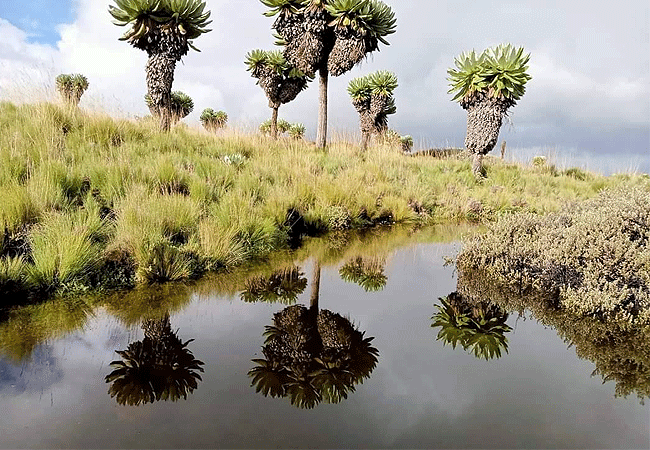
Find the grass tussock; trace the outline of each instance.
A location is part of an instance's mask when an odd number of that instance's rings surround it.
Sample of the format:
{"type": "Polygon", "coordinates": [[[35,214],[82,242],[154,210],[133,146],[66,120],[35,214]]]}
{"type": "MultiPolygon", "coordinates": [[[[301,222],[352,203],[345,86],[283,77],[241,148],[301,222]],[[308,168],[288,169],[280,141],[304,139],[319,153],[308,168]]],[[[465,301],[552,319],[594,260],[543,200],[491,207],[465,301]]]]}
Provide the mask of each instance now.
{"type": "Polygon", "coordinates": [[[541,302],[570,312],[576,315],[646,325],[650,325],[650,188],[646,187],[606,190],[594,199],[567,207],[560,212],[546,215],[522,214],[508,216],[495,223],[489,232],[469,241],[457,259],[459,271],[468,274],[464,278],[482,279],[485,284],[497,283],[519,292],[532,291],[540,296],[541,302]],[[482,272],[481,277],[471,275],[477,271],[482,272]]]}
{"type": "Polygon", "coordinates": [[[460,221],[490,221],[512,212],[546,213],[558,210],[565,202],[591,198],[603,189],[619,186],[650,186],[647,176],[604,177],[576,170],[562,173],[551,167],[525,167],[496,160],[488,162],[488,179],[477,182],[472,175],[469,160],[455,156],[446,159],[404,156],[398,147],[376,146],[365,152],[347,142],[333,142],[325,151],[301,140],[285,139],[275,141],[260,135],[244,135],[233,131],[216,135],[181,125],[162,135],[152,122],[121,120],[50,104],[18,105],[0,102],[0,294],[23,289],[51,292],[115,285],[131,286],[135,284],[196,277],[206,271],[237,265],[287,247],[296,235],[385,224],[429,224],[460,221]]]}

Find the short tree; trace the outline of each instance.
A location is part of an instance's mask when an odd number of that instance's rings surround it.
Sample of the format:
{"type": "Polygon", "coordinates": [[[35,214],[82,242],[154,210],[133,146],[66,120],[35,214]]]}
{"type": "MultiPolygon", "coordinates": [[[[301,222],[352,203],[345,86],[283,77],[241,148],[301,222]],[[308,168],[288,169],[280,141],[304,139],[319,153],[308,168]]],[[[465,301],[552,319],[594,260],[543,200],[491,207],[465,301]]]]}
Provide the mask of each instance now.
{"type": "Polygon", "coordinates": [[[205,108],[200,117],[201,122],[205,129],[213,132],[226,126],[228,119],[228,115],[223,111],[215,111],[210,108],[205,108]]]}
{"type": "MultiPolygon", "coordinates": [[[[180,91],[175,91],[171,93],[170,100],[171,124],[175,124],[180,120],[188,115],[192,112],[194,105],[192,98],[188,95],[180,91]]],[[[151,113],[155,117],[160,118],[161,112],[154,104],[149,94],[145,94],[145,101],[151,113]]]]}
{"type": "Polygon", "coordinates": [[[455,59],[455,68],[448,69],[450,88],[448,93],[455,94],[452,101],[458,101],[463,109],[467,110],[467,133],[464,146],[474,155],[472,169],[475,177],[480,178],[483,172],[483,157],[495,147],[503,120],[508,110],[525,94],[525,85],[532,77],[527,73],[530,54],[524,54],[524,47],[514,48],[510,43],[492,48],[488,48],[478,56],[474,51],[463,53],[455,59]]]}
{"type": "Polygon", "coordinates": [[[351,96],[352,102],[360,117],[360,127],[362,135],[362,149],[366,150],[368,146],[370,138],[373,134],[380,134],[388,129],[388,115],[396,113],[396,108],[393,93],[394,89],[398,86],[397,78],[393,73],[385,71],[379,71],[369,75],[351,80],[348,86],[348,92],[351,96]]]}
{"type": "Polygon", "coordinates": [[[83,94],[87,89],[89,85],[87,78],[81,74],[61,74],[56,77],[56,86],[59,93],[67,103],[73,106],[77,106],[83,94]]]}
{"type": "Polygon", "coordinates": [[[312,78],[295,68],[290,66],[280,51],[273,51],[253,50],[246,55],[246,63],[252,77],[256,78],[263,89],[269,101],[269,107],[273,110],[270,125],[270,134],[275,140],[278,136],[278,111],[280,106],[294,100],[300,92],[306,88],[308,83],[312,78]]]}

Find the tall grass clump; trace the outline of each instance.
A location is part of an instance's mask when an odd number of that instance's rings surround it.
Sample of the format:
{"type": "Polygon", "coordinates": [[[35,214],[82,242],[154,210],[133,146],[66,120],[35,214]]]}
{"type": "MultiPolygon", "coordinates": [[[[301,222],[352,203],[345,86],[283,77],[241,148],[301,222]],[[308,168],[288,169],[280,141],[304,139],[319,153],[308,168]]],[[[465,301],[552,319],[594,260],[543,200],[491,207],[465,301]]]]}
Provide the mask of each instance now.
{"type": "Polygon", "coordinates": [[[49,104],[15,105],[3,101],[0,105],[0,255],[4,279],[15,279],[14,287],[54,293],[67,287],[132,286],[136,284],[196,277],[207,270],[215,270],[269,257],[272,251],[298,245],[303,235],[345,229],[404,223],[424,225],[462,221],[490,221],[514,212],[545,214],[559,209],[564,203],[591,198],[604,189],[619,186],[650,186],[650,180],[641,176],[615,177],[544,170],[486,158],[487,179],[474,180],[468,159],[403,155],[400,144],[382,143],[363,152],[344,135],[323,150],[303,140],[289,139],[274,140],[258,134],[246,135],[231,128],[214,135],[183,125],[161,134],[157,123],[144,120],[119,120],[73,108],[49,104]]]}
{"type": "Polygon", "coordinates": [[[650,324],[650,187],[604,190],[597,198],[571,205],[560,212],[547,215],[520,214],[507,216],[490,227],[490,231],[469,241],[457,259],[459,271],[467,273],[480,272],[489,283],[495,282],[522,291],[529,290],[543,294],[548,302],[578,315],[636,323],[650,324]]]}
{"type": "Polygon", "coordinates": [[[80,209],[70,213],[48,213],[39,224],[35,226],[30,235],[31,255],[33,266],[29,267],[27,277],[33,285],[46,290],[61,287],[67,287],[77,282],[85,284],[95,270],[100,266],[103,244],[108,237],[108,231],[105,224],[92,210],[80,209]]]}

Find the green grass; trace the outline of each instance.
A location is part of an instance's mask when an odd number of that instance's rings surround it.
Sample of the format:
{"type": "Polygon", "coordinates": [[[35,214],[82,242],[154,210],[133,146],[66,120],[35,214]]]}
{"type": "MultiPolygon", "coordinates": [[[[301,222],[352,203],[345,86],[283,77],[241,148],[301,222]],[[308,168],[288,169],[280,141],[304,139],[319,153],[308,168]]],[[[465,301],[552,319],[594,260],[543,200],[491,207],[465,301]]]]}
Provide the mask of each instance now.
{"type": "Polygon", "coordinates": [[[549,166],[528,167],[487,158],[487,180],[477,181],[472,176],[469,159],[456,156],[448,159],[404,156],[398,147],[377,146],[362,154],[358,146],[344,141],[332,143],[325,151],[301,140],[283,139],[275,141],[260,135],[245,135],[232,131],[217,136],[181,124],[165,135],[158,132],[156,125],[146,121],[121,120],[49,104],[17,105],[0,102],[0,293],[24,289],[52,293],[73,289],[101,288],[113,279],[123,286],[196,277],[205,272],[264,258],[287,246],[292,229],[287,222],[288,211],[297,211],[309,230],[321,232],[396,223],[426,225],[464,221],[492,221],[509,212],[550,213],[568,202],[591,198],[606,187],[650,185],[648,176],[602,176],[574,169],[562,173],[549,166]]]}

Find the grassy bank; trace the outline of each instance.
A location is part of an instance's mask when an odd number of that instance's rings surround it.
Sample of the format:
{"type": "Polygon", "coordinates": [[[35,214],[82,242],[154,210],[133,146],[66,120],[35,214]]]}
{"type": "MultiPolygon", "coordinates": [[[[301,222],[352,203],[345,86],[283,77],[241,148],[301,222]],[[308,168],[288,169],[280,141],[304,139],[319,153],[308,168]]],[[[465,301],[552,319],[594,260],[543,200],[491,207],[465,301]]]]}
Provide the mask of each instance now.
{"type": "Polygon", "coordinates": [[[153,123],[119,120],[47,104],[17,106],[0,102],[0,294],[34,293],[40,296],[94,288],[127,287],[142,283],[184,279],[268,256],[271,252],[288,247],[297,235],[392,223],[428,224],[468,220],[475,221],[492,220],[508,212],[545,213],[558,210],[564,203],[592,197],[606,187],[650,184],[647,177],[625,175],[604,177],[574,169],[559,173],[553,166],[528,167],[489,160],[487,181],[475,182],[468,159],[456,158],[406,157],[398,149],[383,146],[361,153],[357,145],[337,141],[324,151],[302,141],[271,139],[228,132],[217,136],[181,125],[167,134],[160,134],[153,123]]]}

